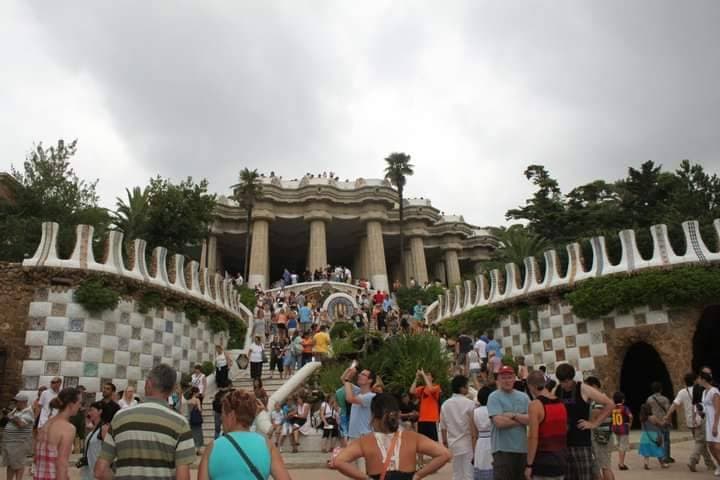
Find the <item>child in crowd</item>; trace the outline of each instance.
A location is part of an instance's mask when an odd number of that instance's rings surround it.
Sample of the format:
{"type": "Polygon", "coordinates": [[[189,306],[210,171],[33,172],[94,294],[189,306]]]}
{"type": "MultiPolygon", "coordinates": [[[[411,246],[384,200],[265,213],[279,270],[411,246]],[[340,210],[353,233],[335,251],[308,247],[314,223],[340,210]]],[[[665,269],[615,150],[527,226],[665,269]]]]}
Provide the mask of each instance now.
{"type": "Polygon", "coordinates": [[[612,426],[612,431],[615,435],[617,444],[619,460],[618,470],[629,470],[625,463],[625,459],[626,453],[629,449],[629,432],[633,417],[631,411],[625,404],[625,395],[621,392],[615,392],[613,396],[613,400],[615,404],[611,414],[612,426]]]}
{"type": "Polygon", "coordinates": [[[274,437],[274,444],[278,448],[284,438],[284,434],[283,432],[286,419],[285,414],[283,410],[284,405],[278,401],[274,407],[273,411],[271,414],[272,429],[270,433],[271,442],[274,437]]]}

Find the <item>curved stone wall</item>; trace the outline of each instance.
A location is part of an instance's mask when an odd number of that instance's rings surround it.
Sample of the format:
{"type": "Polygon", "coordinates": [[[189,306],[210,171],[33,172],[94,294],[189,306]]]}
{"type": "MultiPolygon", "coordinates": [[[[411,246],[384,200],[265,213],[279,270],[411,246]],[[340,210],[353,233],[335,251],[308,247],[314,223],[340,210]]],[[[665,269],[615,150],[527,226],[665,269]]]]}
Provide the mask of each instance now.
{"type": "Polygon", "coordinates": [[[238,318],[247,319],[253,315],[240,301],[240,296],[234,289],[231,278],[216,273],[211,275],[209,270],[195,261],[185,262],[184,255],[173,255],[168,264],[167,249],[163,247],[157,247],[153,250],[151,265],[146,264],[146,241],[136,238],[128,255],[128,266],[123,259],[123,233],[118,231],[110,231],[106,239],[103,260],[99,262],[95,260],[92,247],[94,227],[87,225],[77,225],[76,230],[76,242],[70,259],[60,259],[57,252],[57,238],[59,226],[56,222],[44,222],[42,226],[41,242],[32,258],[23,261],[23,268],[50,267],[87,270],[112,274],[150,284],[157,287],[166,288],[174,292],[208,304],[238,318]]]}
{"type": "MultiPolygon", "coordinates": [[[[570,288],[576,283],[591,278],[655,268],[660,268],[688,264],[704,264],[720,261],[720,252],[711,252],[701,237],[698,221],[688,221],[681,223],[687,247],[683,255],[675,252],[669,239],[666,225],[655,225],[650,228],[653,244],[653,253],[650,259],[644,259],[639,251],[634,230],[624,230],[618,233],[622,251],[620,260],[616,265],[610,262],[604,236],[590,238],[593,258],[590,268],[586,268],[579,242],[566,246],[568,261],[563,267],[555,250],[545,251],[545,276],[541,278],[537,259],[529,257],[524,260],[525,274],[524,282],[520,284],[520,266],[511,263],[506,264],[504,274],[497,269],[491,271],[488,276],[479,274],[474,281],[466,281],[463,289],[459,285],[448,291],[427,309],[434,315],[426,318],[434,323],[459,314],[477,306],[500,305],[526,301],[533,297],[548,296],[555,291],[570,288]]],[[[720,219],[716,219],[713,224],[716,233],[720,239],[720,219]]]]}

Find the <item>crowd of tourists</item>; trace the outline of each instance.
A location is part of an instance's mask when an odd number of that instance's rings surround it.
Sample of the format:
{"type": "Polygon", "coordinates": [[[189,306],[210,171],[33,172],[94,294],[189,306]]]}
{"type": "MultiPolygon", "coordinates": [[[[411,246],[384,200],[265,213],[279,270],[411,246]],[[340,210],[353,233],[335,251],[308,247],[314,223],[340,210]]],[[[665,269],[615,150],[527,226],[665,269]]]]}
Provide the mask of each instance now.
{"type": "MultiPolygon", "coordinates": [[[[451,380],[452,397],[445,399],[431,374],[420,369],[413,384],[399,397],[382,393],[382,387],[376,388],[376,376],[372,371],[351,366],[342,376],[343,386],[336,393],[339,415],[341,443],[348,446],[335,453],[331,464],[349,478],[375,478],[386,473],[392,478],[423,478],[452,459],[453,479],[487,479],[518,480],[533,479],[610,480],[615,478],[611,464],[611,451],[618,449],[617,470],[628,470],[625,459],[630,447],[629,435],[633,417],[622,392],[616,392],[609,398],[597,377],[588,377],[581,382],[572,364],[565,363],[557,366],[553,380],[541,369],[530,372],[521,380],[517,366],[501,364],[500,369],[475,383],[480,388],[474,389],[468,376],[456,373],[451,380]],[[425,455],[432,460],[425,464],[425,455]]],[[[685,379],[686,386],[672,402],[662,395],[662,384],[652,383],[653,392],[639,410],[641,430],[638,454],[644,458],[644,469],[652,469],[650,460],[655,458],[663,469],[676,461],[670,456],[670,429],[672,413],[681,412],[694,439],[694,448],[687,462],[688,471],[695,472],[701,460],[716,476],[720,476],[720,443],[717,414],[720,410],[720,395],[708,366],[698,374],[688,373],[685,379]]]]}
{"type": "Polygon", "coordinates": [[[14,396],[14,407],[4,413],[2,451],[7,467],[7,479],[22,479],[30,459],[32,478],[39,480],[69,479],[72,468],[80,469],[82,479],[190,479],[190,467],[202,453],[197,478],[204,479],[266,478],[288,479],[289,475],[277,450],[266,434],[271,429],[254,428],[259,416],[265,409],[265,403],[252,391],[221,389],[218,397],[220,436],[203,451],[198,448],[197,428],[193,425],[194,412],[201,416],[203,394],[207,380],[197,365],[192,379],[193,385],[182,390],[177,383],[177,372],[169,365],[159,364],[151,369],[145,381],[144,395],[140,399],[131,386],[119,393],[111,382],[103,385],[101,399],[89,403],[84,387],[62,387],[62,378],[52,378],[49,388],[41,387],[32,403],[23,393],[14,396]],[[73,465],[70,460],[72,453],[81,453],[80,459],[73,465]]]}

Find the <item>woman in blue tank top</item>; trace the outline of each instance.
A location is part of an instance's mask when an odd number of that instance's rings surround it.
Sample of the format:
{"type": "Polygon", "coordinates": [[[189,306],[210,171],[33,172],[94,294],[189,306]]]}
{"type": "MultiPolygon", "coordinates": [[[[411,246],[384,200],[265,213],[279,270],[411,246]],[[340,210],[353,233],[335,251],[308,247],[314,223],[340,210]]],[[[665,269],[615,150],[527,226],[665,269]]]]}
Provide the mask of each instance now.
{"type": "Polygon", "coordinates": [[[229,393],[222,399],[222,420],[224,435],[216,439],[214,443],[206,448],[198,469],[198,480],[228,480],[241,478],[252,480],[261,480],[268,479],[270,475],[276,480],[289,480],[290,477],[279,452],[267,438],[257,433],[249,431],[259,409],[263,407],[252,393],[240,389],[229,393]]]}

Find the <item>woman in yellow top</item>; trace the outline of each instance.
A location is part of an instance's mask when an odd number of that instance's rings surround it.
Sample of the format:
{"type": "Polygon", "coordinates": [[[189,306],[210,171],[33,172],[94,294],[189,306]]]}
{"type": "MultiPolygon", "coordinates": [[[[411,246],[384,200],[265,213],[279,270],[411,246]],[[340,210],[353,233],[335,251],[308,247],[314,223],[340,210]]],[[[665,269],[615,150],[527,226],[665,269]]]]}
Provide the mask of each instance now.
{"type": "Polygon", "coordinates": [[[329,334],[327,332],[327,326],[321,324],[319,331],[314,335],[313,340],[314,345],[313,350],[317,361],[322,361],[326,359],[328,355],[331,341],[329,334]]]}

